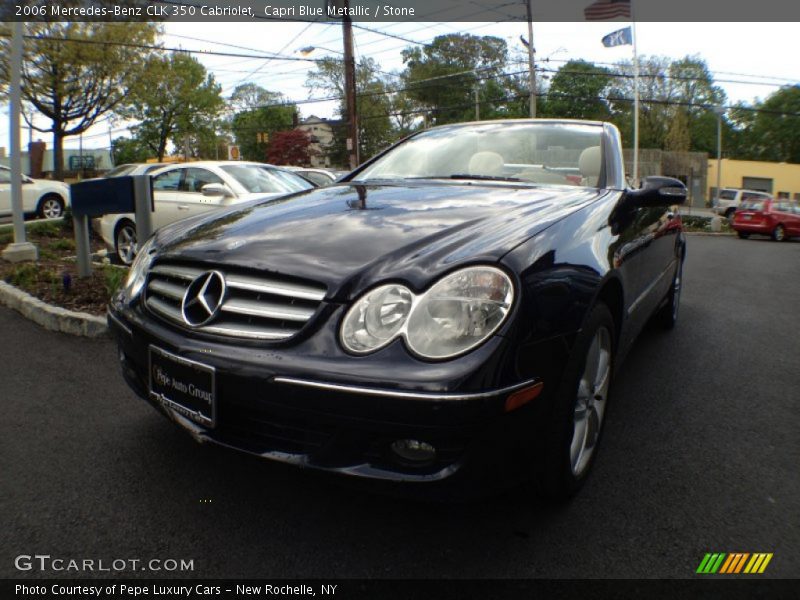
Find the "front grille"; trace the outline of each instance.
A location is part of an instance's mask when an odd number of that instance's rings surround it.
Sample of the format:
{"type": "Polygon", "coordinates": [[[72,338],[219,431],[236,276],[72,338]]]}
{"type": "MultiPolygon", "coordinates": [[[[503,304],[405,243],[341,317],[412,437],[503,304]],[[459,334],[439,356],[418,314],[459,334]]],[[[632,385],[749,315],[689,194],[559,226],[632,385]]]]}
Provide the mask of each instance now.
{"type": "Polygon", "coordinates": [[[326,288],[320,284],[302,282],[279,275],[264,276],[260,273],[173,263],[157,263],[149,272],[146,290],[145,303],[149,310],[164,319],[184,328],[210,334],[257,340],[285,340],[295,335],[315,313],[326,293],[326,288]],[[223,274],[227,291],[219,313],[209,324],[198,327],[191,327],[184,321],[181,308],[182,301],[187,289],[195,278],[212,269],[223,274]]]}

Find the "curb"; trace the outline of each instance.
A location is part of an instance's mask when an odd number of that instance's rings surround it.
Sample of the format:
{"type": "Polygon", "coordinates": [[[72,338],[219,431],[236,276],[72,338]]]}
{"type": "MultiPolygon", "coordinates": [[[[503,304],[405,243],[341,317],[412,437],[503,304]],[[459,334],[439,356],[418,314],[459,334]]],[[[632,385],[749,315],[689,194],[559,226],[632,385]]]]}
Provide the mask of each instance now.
{"type": "Polygon", "coordinates": [[[108,330],[106,318],[81,312],[73,311],[50,305],[35,297],[3,281],[0,281],[0,303],[9,307],[48,330],[61,332],[74,335],[92,338],[98,338],[108,336],[108,330]]]}
{"type": "Polygon", "coordinates": [[[710,236],[734,236],[734,233],[718,232],[686,232],[685,230],[684,234],[687,235],[710,236]]]}

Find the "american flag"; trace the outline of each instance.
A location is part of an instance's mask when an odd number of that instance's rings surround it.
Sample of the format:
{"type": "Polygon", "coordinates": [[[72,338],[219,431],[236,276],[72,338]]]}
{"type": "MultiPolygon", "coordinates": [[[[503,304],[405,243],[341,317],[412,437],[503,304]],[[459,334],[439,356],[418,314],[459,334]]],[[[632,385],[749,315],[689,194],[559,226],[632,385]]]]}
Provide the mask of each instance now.
{"type": "Polygon", "coordinates": [[[620,17],[631,18],[631,0],[597,0],[583,10],[586,20],[605,20],[620,17]]]}

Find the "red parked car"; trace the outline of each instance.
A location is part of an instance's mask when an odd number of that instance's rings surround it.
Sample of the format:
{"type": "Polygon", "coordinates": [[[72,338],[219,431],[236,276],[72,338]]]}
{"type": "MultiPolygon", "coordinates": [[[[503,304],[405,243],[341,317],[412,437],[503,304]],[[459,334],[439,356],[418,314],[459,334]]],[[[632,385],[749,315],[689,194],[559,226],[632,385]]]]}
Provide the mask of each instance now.
{"type": "Polygon", "coordinates": [[[746,239],[752,234],[760,234],[770,236],[777,242],[795,236],[800,236],[800,207],[797,203],[786,200],[766,199],[764,200],[753,200],[743,203],[734,215],[732,226],[737,232],[740,238],[746,239]]]}

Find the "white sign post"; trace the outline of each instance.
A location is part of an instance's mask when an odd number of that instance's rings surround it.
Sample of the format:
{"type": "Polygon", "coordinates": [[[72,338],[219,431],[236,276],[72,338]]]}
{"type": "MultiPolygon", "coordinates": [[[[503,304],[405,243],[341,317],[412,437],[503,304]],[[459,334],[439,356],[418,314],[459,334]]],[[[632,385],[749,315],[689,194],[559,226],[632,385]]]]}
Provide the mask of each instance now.
{"type": "Polygon", "coordinates": [[[22,175],[20,150],[21,142],[20,120],[21,108],[21,95],[20,91],[22,62],[22,46],[23,34],[21,22],[13,22],[13,28],[11,57],[10,68],[10,109],[9,114],[10,136],[11,202],[14,233],[14,243],[8,245],[1,255],[8,262],[17,262],[38,259],[38,249],[32,243],[26,242],[24,220],[22,196],[22,175]]]}

